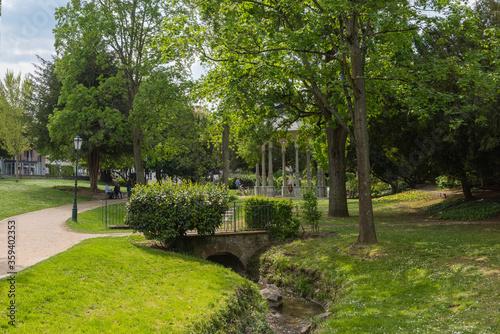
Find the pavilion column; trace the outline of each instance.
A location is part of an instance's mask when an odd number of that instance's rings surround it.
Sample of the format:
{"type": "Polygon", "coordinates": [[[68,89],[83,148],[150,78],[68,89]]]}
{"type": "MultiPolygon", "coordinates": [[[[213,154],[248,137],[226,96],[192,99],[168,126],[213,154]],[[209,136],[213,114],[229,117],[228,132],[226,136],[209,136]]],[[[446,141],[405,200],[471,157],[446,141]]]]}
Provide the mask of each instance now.
{"type": "Polygon", "coordinates": [[[262,154],[262,188],[261,195],[265,195],[266,193],[266,187],[265,189],[266,183],[266,173],[265,158],[266,144],[264,143],[261,148],[262,154]]]}
{"type": "Polygon", "coordinates": [[[323,169],[321,169],[318,165],[317,172],[317,196],[320,197],[327,197],[327,191],[325,179],[325,174],[323,169]]]}
{"type": "Polygon", "coordinates": [[[300,186],[300,182],[299,163],[299,146],[297,142],[295,142],[295,161],[296,165],[295,176],[295,180],[296,184],[294,188],[294,195],[295,197],[299,197],[303,195],[302,194],[300,186]]]}
{"type": "Polygon", "coordinates": [[[254,190],[254,194],[256,197],[259,193],[258,189],[259,189],[260,182],[259,167],[259,163],[256,163],[256,180],[254,190]]]}
{"type": "Polygon", "coordinates": [[[268,163],[269,167],[268,172],[268,176],[267,180],[268,182],[267,192],[267,196],[272,197],[274,197],[274,192],[273,173],[272,154],[273,143],[269,141],[268,146],[269,144],[268,151],[268,163]]]}
{"type": "Polygon", "coordinates": [[[282,197],[286,197],[288,194],[288,190],[286,184],[286,158],[285,160],[286,152],[286,146],[287,142],[286,139],[281,139],[282,151],[282,179],[283,177],[282,184],[282,197]]]}

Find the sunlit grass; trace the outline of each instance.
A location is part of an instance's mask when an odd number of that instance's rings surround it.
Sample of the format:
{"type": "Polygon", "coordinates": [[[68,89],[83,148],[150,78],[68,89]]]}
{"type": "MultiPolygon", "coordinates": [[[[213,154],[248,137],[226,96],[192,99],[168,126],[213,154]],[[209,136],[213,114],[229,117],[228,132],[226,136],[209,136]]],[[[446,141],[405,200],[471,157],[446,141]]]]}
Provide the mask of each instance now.
{"type": "MultiPolygon", "coordinates": [[[[60,254],[18,273],[16,277],[16,327],[8,326],[6,317],[1,316],[0,331],[11,333],[178,333],[194,332],[193,323],[202,323],[224,307],[239,286],[248,286],[249,282],[227,269],[195,258],[136,245],[130,242],[138,237],[89,239],[60,254]]],[[[9,284],[4,278],[0,283],[0,308],[7,310],[9,284]]]]}
{"type": "Polygon", "coordinates": [[[109,204],[107,211],[104,205],[100,207],[90,210],[78,214],[78,222],[74,223],[70,217],[66,222],[66,224],[72,231],[83,233],[117,233],[134,232],[130,229],[110,229],[108,225],[124,225],[125,207],[125,203],[120,203],[116,204],[109,204]],[[108,224],[106,224],[106,217],[108,220],[108,224]]]}
{"type": "MultiPolygon", "coordinates": [[[[69,180],[47,179],[20,179],[18,184],[14,179],[0,179],[0,219],[2,219],[25,213],[72,203],[74,199],[74,195],[69,192],[53,189],[52,187],[58,186],[69,187],[74,186],[74,181],[69,180]]],[[[90,188],[89,181],[78,181],[79,188],[90,188]]],[[[78,201],[90,200],[87,196],[82,196],[78,195],[78,201]]]]}
{"type": "Polygon", "coordinates": [[[297,241],[287,245],[279,246],[268,252],[266,256],[282,281],[295,282],[292,278],[286,279],[284,275],[289,269],[293,273],[301,272],[302,268],[317,270],[329,285],[339,287],[335,294],[329,296],[335,300],[330,309],[334,313],[322,327],[321,333],[500,333],[500,288],[500,260],[499,225],[467,225],[401,226],[377,226],[379,244],[369,246],[355,245],[358,229],[354,227],[323,227],[322,230],[338,233],[339,237],[322,238],[297,241]]]}

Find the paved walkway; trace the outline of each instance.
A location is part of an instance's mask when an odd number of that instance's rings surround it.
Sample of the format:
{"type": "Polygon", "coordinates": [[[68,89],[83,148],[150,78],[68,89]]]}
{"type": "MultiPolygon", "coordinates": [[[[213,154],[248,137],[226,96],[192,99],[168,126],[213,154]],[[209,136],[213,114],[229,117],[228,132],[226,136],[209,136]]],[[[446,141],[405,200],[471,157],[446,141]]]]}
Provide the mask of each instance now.
{"type": "MultiPolygon", "coordinates": [[[[16,271],[20,270],[35,264],[56,254],[66,250],[85,239],[106,236],[121,236],[130,234],[89,234],[77,233],[69,230],[65,224],[66,220],[71,217],[72,213],[73,204],[27,213],[0,221],[0,278],[7,276],[8,269],[7,264],[8,248],[7,239],[7,229],[9,220],[15,221],[15,227],[16,237],[15,241],[16,271]]],[[[101,206],[101,201],[78,202],[78,213],[85,211],[101,206]]],[[[121,202],[126,200],[117,200],[113,203],[121,202]]]]}

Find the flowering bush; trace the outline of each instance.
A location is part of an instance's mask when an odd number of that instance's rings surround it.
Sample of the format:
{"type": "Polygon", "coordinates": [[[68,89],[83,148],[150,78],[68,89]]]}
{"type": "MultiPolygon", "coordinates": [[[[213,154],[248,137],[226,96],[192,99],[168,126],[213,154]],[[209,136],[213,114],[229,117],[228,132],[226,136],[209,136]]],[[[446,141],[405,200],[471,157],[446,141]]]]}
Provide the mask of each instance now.
{"type": "Polygon", "coordinates": [[[203,185],[187,182],[177,184],[168,179],[162,183],[150,183],[144,186],[136,186],[133,195],[126,206],[127,213],[126,221],[131,228],[164,243],[169,240],[181,237],[189,230],[196,230],[199,235],[213,234],[217,228],[223,224],[223,216],[228,206],[228,190],[209,183],[203,185]]]}

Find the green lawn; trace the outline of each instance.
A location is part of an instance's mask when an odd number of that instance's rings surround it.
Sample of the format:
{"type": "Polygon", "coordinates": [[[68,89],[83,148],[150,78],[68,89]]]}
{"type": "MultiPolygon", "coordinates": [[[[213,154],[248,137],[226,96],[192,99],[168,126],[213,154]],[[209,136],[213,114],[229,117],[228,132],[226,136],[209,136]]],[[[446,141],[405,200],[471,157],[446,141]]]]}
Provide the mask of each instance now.
{"type": "MultiPolygon", "coordinates": [[[[322,226],[322,232],[336,232],[337,236],[300,240],[286,245],[276,246],[261,257],[261,270],[277,283],[291,288],[298,292],[335,301],[330,305],[331,316],[320,328],[318,333],[500,333],[500,231],[500,223],[436,225],[418,225],[418,218],[425,207],[437,200],[425,200],[410,202],[385,201],[374,204],[379,244],[369,246],[355,245],[358,233],[357,216],[352,226],[322,226]],[[384,226],[383,222],[394,222],[393,218],[385,221],[386,215],[394,211],[401,222],[406,221],[409,225],[384,226]]],[[[329,218],[323,221],[334,223],[338,220],[329,218]]]]}
{"type": "Polygon", "coordinates": [[[130,229],[114,229],[106,228],[105,219],[108,218],[108,225],[124,225],[125,207],[125,203],[121,203],[117,204],[108,204],[108,212],[105,212],[105,207],[100,207],[90,210],[78,214],[78,223],[74,223],[70,217],[66,222],[66,224],[72,231],[83,233],[119,233],[134,232],[130,229]]]}
{"type": "MultiPolygon", "coordinates": [[[[424,209],[432,204],[442,201],[438,196],[418,191],[409,191],[393,195],[374,199],[372,203],[375,219],[378,224],[420,223],[426,219],[433,220],[429,215],[425,214],[424,209]]],[[[359,224],[358,199],[349,199],[348,202],[349,217],[341,218],[336,217],[334,218],[327,217],[328,209],[328,200],[322,199],[318,201],[318,206],[320,210],[324,214],[320,221],[320,225],[337,225],[344,224],[356,226],[359,224]]],[[[296,200],[297,202],[302,200],[296,200]]]]}
{"type": "MultiPolygon", "coordinates": [[[[56,186],[67,188],[72,186],[74,190],[74,181],[69,180],[35,179],[20,179],[18,184],[14,179],[0,179],[0,219],[6,218],[21,214],[57,206],[73,203],[74,198],[74,194],[51,188],[56,186]]],[[[78,181],[79,188],[90,188],[89,181],[78,181]]],[[[85,201],[91,199],[86,196],[82,196],[78,195],[78,201],[85,201]]]]}
{"type": "Polygon", "coordinates": [[[99,238],[86,240],[66,251],[18,273],[16,279],[17,327],[11,327],[6,316],[9,284],[5,278],[0,281],[0,308],[4,311],[0,317],[0,331],[11,333],[200,333],[211,323],[215,322],[226,309],[234,311],[233,316],[255,321],[256,310],[252,306],[262,306],[262,300],[255,285],[222,266],[182,255],[137,245],[141,238],[135,237],[99,238]],[[234,301],[235,293],[238,289],[253,297],[254,304],[243,304],[246,314],[238,314],[238,301],[234,301]]]}
{"type": "MultiPolygon", "coordinates": [[[[369,246],[355,245],[358,233],[357,201],[349,200],[350,217],[341,219],[322,217],[321,232],[331,232],[330,236],[299,240],[274,247],[261,256],[260,272],[279,285],[288,287],[300,293],[333,302],[328,307],[332,314],[327,321],[319,325],[319,333],[500,333],[500,223],[435,225],[422,225],[418,223],[434,219],[424,212],[426,208],[443,200],[422,194],[408,193],[373,201],[379,244],[369,246]]],[[[261,312],[262,303],[255,286],[226,269],[195,258],[140,246],[143,237],[134,236],[121,238],[101,238],[85,241],[62,253],[19,273],[16,278],[16,296],[18,325],[15,330],[8,326],[6,316],[0,316],[0,329],[12,333],[54,332],[87,333],[187,333],[215,333],[222,319],[231,314],[263,328],[261,312]],[[235,297],[238,290],[251,297],[245,304],[235,297]],[[248,314],[233,312],[249,308],[248,314]]],[[[100,208],[79,215],[81,226],[86,232],[99,233],[103,231],[100,222],[100,208]]],[[[7,296],[8,284],[4,278],[0,283],[0,296],[7,296]]],[[[6,310],[8,298],[1,297],[0,308],[6,310]]],[[[328,201],[320,200],[320,209],[326,213],[328,201]]]]}

